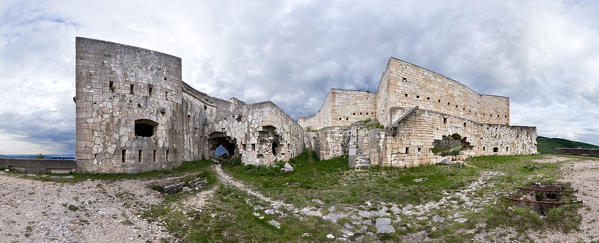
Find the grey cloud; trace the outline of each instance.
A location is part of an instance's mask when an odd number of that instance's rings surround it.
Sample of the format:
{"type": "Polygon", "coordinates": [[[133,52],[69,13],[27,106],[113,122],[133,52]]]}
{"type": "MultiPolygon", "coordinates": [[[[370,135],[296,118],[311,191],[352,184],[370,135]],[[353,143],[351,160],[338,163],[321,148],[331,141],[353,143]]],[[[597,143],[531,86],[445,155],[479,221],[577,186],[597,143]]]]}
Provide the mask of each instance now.
{"type": "MultiPolygon", "coordinates": [[[[0,109],[0,117],[4,117],[14,109],[43,111],[50,109],[61,114],[54,122],[67,124],[74,132],[74,105],[70,99],[74,93],[74,36],[85,36],[133,45],[168,53],[183,58],[183,79],[200,90],[223,99],[235,97],[248,102],[271,100],[295,117],[314,113],[319,109],[330,88],[362,89],[375,92],[388,58],[392,56],[409,61],[455,79],[482,93],[503,95],[511,98],[513,124],[538,126],[541,135],[569,137],[597,143],[598,116],[587,111],[599,106],[598,70],[599,51],[598,4],[588,1],[402,1],[398,2],[380,1],[355,2],[339,1],[191,1],[180,5],[158,1],[96,2],[73,1],[61,4],[42,2],[16,2],[0,3],[0,69],[5,76],[0,78],[12,91],[0,96],[0,107],[19,101],[15,108],[0,109]],[[26,95],[44,97],[49,102],[39,105],[27,100],[26,95]],[[39,85],[54,89],[53,93],[43,91],[39,85]]],[[[40,124],[11,119],[0,123],[0,127],[27,135],[28,139],[72,140],[68,133],[51,135],[52,124],[41,136],[19,131],[32,128],[40,124]],[[16,121],[30,125],[15,126],[16,121]]],[[[21,115],[18,119],[45,119],[41,117],[21,115]]]]}

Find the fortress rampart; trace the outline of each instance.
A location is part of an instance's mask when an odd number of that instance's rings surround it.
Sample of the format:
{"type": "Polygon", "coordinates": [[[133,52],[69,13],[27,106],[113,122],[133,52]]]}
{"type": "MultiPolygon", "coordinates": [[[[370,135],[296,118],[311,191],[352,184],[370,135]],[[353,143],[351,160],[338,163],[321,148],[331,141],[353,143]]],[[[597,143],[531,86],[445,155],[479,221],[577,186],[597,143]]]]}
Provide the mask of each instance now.
{"type": "Polygon", "coordinates": [[[213,97],[199,91],[182,81],[181,59],[167,54],[130,46],[78,37],[76,43],[76,157],[77,171],[100,173],[133,173],[177,167],[183,161],[215,158],[218,147],[223,148],[228,156],[239,156],[244,164],[271,165],[276,161],[285,161],[303,152],[304,148],[316,150],[321,160],[349,154],[349,164],[354,167],[377,165],[388,166],[411,166],[434,163],[449,158],[439,150],[449,150],[454,153],[450,159],[463,159],[469,156],[500,154],[525,154],[536,153],[536,128],[509,126],[509,99],[505,97],[479,94],[466,86],[444,76],[407,62],[391,57],[382,75],[377,93],[354,90],[331,89],[321,108],[314,116],[295,120],[270,101],[247,104],[235,98],[225,100],[213,97]]]}
{"type": "Polygon", "coordinates": [[[317,149],[321,158],[326,159],[348,154],[351,166],[357,167],[374,165],[389,166],[414,166],[422,164],[429,164],[448,159],[446,155],[436,153],[442,144],[459,145],[452,148],[460,151],[450,159],[464,159],[470,156],[491,155],[528,154],[536,153],[536,127],[509,126],[509,101],[507,97],[480,94],[460,83],[445,76],[407,62],[391,57],[381,77],[377,93],[361,91],[332,89],[321,109],[312,117],[299,118],[299,124],[309,130],[319,129],[315,135],[310,135],[310,146],[317,149]],[[368,127],[365,123],[374,118],[385,128],[368,127]],[[314,137],[320,138],[315,142],[314,137]]]}
{"type": "Polygon", "coordinates": [[[277,161],[287,160],[303,152],[304,129],[272,102],[263,102],[255,104],[246,104],[234,98],[224,100],[212,97],[193,88],[181,80],[181,58],[141,48],[85,38],[76,38],[76,125],[76,151],[77,171],[100,173],[133,173],[177,167],[181,162],[215,157],[215,150],[221,145],[227,152],[228,156],[239,156],[245,164],[270,165],[277,161]]]}

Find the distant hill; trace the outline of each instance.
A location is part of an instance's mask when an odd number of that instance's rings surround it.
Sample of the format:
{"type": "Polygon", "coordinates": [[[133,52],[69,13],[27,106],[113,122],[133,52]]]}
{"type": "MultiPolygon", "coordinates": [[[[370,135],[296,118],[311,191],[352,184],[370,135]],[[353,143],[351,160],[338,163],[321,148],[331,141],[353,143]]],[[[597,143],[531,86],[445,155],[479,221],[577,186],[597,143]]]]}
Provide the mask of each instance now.
{"type": "Polygon", "coordinates": [[[537,144],[538,152],[542,154],[548,154],[555,153],[555,148],[579,148],[577,147],[584,148],[599,148],[599,146],[596,145],[579,142],[558,138],[550,138],[539,136],[537,139],[537,144]]]}

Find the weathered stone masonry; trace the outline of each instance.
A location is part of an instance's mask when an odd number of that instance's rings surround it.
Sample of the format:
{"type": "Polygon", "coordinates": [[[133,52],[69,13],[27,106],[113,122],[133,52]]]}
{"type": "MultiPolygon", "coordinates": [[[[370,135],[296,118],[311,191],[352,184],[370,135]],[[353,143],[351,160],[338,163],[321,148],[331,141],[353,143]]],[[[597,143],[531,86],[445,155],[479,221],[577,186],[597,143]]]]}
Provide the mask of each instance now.
{"type": "Polygon", "coordinates": [[[394,166],[411,166],[434,163],[446,158],[433,154],[434,144],[450,137],[464,143],[464,149],[451,159],[463,159],[470,156],[486,155],[529,154],[536,153],[536,127],[509,126],[509,99],[505,97],[479,94],[462,84],[444,76],[399,59],[391,58],[382,76],[377,93],[369,93],[358,91],[332,89],[320,110],[313,117],[299,118],[299,123],[308,130],[317,129],[318,141],[311,141],[310,146],[316,148],[320,157],[326,159],[348,154],[351,167],[366,167],[371,165],[394,166]],[[386,129],[369,128],[362,122],[356,122],[370,118],[378,120],[386,129]]]}
{"type": "Polygon", "coordinates": [[[373,165],[394,166],[411,166],[434,163],[445,158],[433,153],[435,146],[441,144],[459,145],[463,149],[451,159],[462,159],[469,156],[496,154],[525,154],[536,153],[536,129],[532,127],[509,126],[509,98],[479,94],[466,86],[444,76],[406,62],[392,58],[383,72],[377,93],[352,90],[331,89],[323,105],[316,115],[296,121],[270,101],[248,104],[234,98],[227,100],[212,97],[195,89],[182,81],[181,58],[136,47],[77,37],[76,42],[76,149],[77,170],[81,172],[114,173],[132,173],[176,167],[183,161],[214,157],[216,148],[223,145],[229,155],[241,157],[244,164],[271,165],[276,161],[285,161],[301,153],[305,148],[317,151],[322,160],[349,154],[349,164],[353,167],[365,167],[373,165]],[[367,124],[363,120],[375,121],[367,124]]]}
{"type": "Polygon", "coordinates": [[[135,47],[85,38],[76,38],[76,119],[76,152],[77,170],[81,172],[116,173],[135,173],[145,171],[171,168],[179,165],[182,161],[214,157],[214,150],[221,145],[232,155],[241,156],[243,163],[269,165],[278,160],[287,160],[301,153],[304,147],[304,131],[300,125],[270,101],[253,104],[246,104],[234,98],[228,101],[212,97],[196,90],[182,81],[181,59],[170,55],[135,47]]]}

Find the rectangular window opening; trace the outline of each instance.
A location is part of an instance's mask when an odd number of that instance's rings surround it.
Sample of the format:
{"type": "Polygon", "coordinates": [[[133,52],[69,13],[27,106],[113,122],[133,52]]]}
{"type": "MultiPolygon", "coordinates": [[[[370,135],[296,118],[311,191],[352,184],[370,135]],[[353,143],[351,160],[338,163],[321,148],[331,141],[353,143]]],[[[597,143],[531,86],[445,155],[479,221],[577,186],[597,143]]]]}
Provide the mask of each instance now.
{"type": "Polygon", "coordinates": [[[447,122],[447,117],[443,117],[443,123],[446,124],[447,122]]]}
{"type": "Polygon", "coordinates": [[[134,94],[134,84],[130,84],[130,94],[134,94]]]}
{"type": "Polygon", "coordinates": [[[169,159],[169,150],[167,149],[165,153],[165,159],[168,163],[169,159]]]}
{"type": "Polygon", "coordinates": [[[256,145],[255,144],[251,144],[251,151],[255,151],[255,149],[256,145]]]}
{"type": "Polygon", "coordinates": [[[122,154],[121,157],[122,163],[125,163],[126,161],[126,150],[122,150],[122,154]]]}
{"type": "Polygon", "coordinates": [[[109,90],[112,92],[114,92],[114,88],[115,90],[114,86],[114,82],[113,81],[109,81],[109,90]]]}
{"type": "Polygon", "coordinates": [[[156,150],[153,150],[153,162],[154,162],[158,161],[156,159],[156,150]]]}
{"type": "Polygon", "coordinates": [[[153,86],[154,85],[149,85],[149,89],[148,87],[149,92],[149,96],[152,96],[153,86]]]}
{"type": "Polygon", "coordinates": [[[165,94],[165,100],[169,101],[168,100],[168,91],[166,91],[165,94]]]}
{"type": "Polygon", "coordinates": [[[418,153],[420,153],[421,152],[421,148],[419,147],[418,149],[418,153]]]}
{"type": "Polygon", "coordinates": [[[142,162],[142,150],[139,150],[138,153],[138,162],[142,162]]]}
{"type": "Polygon", "coordinates": [[[405,153],[408,154],[409,152],[409,147],[406,147],[405,149],[405,153]]]}

